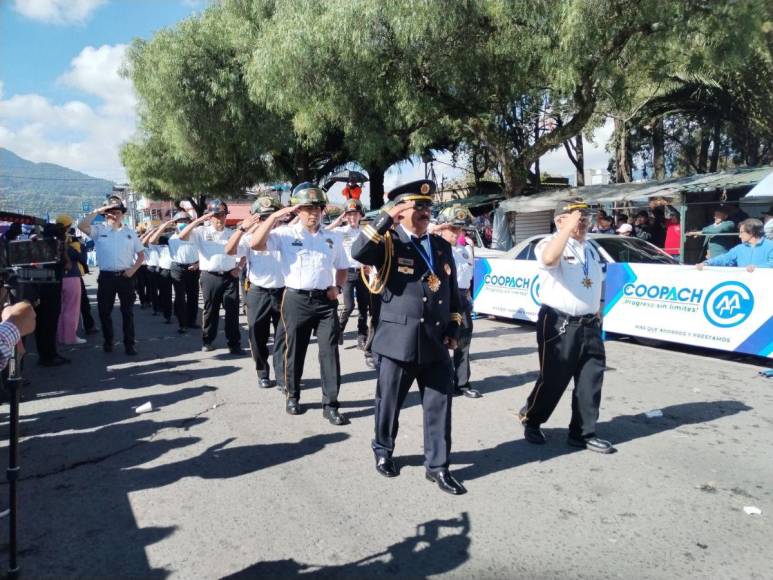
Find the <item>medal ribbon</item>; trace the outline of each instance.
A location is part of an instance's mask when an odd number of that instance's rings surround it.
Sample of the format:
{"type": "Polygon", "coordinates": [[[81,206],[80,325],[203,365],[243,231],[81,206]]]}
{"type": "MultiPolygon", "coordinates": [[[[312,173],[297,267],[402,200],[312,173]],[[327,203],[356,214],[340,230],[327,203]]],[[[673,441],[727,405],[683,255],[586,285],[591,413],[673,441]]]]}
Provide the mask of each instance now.
{"type": "Polygon", "coordinates": [[[582,264],[584,277],[587,279],[589,278],[589,255],[587,243],[583,245],[584,251],[584,260],[580,258],[579,254],[576,251],[572,245],[568,245],[570,249],[575,256],[582,264]]]}
{"type": "Polygon", "coordinates": [[[432,254],[431,238],[428,235],[427,238],[428,244],[430,248],[429,255],[428,257],[424,248],[421,243],[417,244],[412,237],[411,242],[417,250],[420,255],[432,274],[435,274],[434,269],[434,260],[432,254]]]}

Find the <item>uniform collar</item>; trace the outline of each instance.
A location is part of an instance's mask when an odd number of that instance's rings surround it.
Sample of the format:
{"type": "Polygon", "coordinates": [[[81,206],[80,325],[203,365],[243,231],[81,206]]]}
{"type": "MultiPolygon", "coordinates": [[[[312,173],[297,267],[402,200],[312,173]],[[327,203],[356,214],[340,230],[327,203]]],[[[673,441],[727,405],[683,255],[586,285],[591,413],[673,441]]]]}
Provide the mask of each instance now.
{"type": "Polygon", "coordinates": [[[292,226],[294,229],[296,237],[315,237],[321,234],[323,229],[321,224],[315,233],[311,233],[304,225],[299,222],[292,226]]]}

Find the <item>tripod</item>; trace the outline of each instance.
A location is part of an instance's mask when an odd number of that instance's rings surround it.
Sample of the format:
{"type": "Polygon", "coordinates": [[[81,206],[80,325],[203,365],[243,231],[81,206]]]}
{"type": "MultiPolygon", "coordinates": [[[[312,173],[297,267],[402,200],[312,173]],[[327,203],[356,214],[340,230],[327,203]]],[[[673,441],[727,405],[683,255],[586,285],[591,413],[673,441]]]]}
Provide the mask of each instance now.
{"type": "Polygon", "coordinates": [[[10,415],[9,420],[9,461],[6,473],[9,489],[9,506],[8,510],[9,526],[9,556],[8,575],[9,579],[17,578],[19,574],[17,536],[17,482],[20,470],[18,463],[19,424],[19,409],[21,385],[22,381],[20,368],[21,358],[15,345],[8,365],[9,373],[6,382],[9,394],[10,415]]]}

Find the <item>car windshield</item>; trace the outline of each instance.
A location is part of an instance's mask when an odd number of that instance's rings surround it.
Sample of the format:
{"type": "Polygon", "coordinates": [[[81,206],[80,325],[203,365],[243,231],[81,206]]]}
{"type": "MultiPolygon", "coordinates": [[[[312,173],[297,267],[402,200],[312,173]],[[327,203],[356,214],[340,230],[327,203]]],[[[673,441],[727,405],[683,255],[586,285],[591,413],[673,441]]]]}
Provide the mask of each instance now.
{"type": "Polygon", "coordinates": [[[592,241],[601,246],[611,257],[616,262],[651,263],[672,264],[676,262],[670,257],[662,253],[655,247],[641,240],[635,238],[613,237],[606,237],[602,238],[597,238],[592,241]]]}

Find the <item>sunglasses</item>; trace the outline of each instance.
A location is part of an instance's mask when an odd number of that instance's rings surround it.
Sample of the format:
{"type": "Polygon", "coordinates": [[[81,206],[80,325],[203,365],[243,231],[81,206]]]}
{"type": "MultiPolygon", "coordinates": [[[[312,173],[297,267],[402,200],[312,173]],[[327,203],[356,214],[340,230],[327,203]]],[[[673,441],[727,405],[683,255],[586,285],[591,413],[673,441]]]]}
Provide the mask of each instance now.
{"type": "Polygon", "coordinates": [[[413,208],[417,211],[426,211],[430,210],[431,206],[431,203],[423,202],[414,202],[414,204],[413,208]]]}

